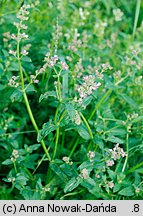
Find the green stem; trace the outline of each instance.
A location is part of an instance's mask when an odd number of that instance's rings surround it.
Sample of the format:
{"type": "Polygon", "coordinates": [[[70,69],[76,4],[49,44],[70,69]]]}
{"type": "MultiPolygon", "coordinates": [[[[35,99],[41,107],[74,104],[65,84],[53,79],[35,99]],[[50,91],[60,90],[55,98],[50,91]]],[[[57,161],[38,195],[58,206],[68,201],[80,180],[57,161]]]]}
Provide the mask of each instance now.
{"type": "Polygon", "coordinates": [[[128,158],[129,149],[128,142],[129,138],[129,134],[127,132],[126,139],[126,149],[127,155],[125,159],[124,166],[123,164],[122,172],[124,172],[127,164],[128,158]]]}
{"type": "Polygon", "coordinates": [[[100,100],[96,105],[94,109],[91,113],[88,119],[89,120],[91,120],[97,110],[106,98],[111,94],[112,90],[113,89],[109,89],[103,96],[100,100]]]}
{"type": "Polygon", "coordinates": [[[137,24],[139,16],[141,3],[141,0],[137,0],[136,3],[136,9],[134,22],[133,33],[133,39],[135,37],[136,27],[137,29],[137,24]]]}
{"type": "Polygon", "coordinates": [[[56,139],[53,153],[52,159],[53,161],[56,155],[57,149],[59,138],[60,132],[60,128],[58,127],[56,131],[56,139]]]}
{"type": "Polygon", "coordinates": [[[69,155],[70,158],[73,154],[79,142],[80,138],[77,138],[77,139],[69,155]]]}
{"type": "MultiPolygon", "coordinates": [[[[34,128],[38,135],[39,130],[33,115],[28,99],[24,86],[24,80],[22,66],[20,58],[20,42],[18,39],[17,48],[17,56],[19,68],[20,74],[21,85],[23,93],[24,99],[28,114],[29,114],[29,116],[34,128]]],[[[49,161],[51,160],[51,158],[45,144],[44,139],[43,141],[42,139],[41,144],[46,155],[49,161]]],[[[20,33],[20,29],[18,29],[18,36],[20,33]]]]}
{"type": "Polygon", "coordinates": [[[56,67],[53,67],[55,72],[57,76],[58,81],[57,79],[58,84],[57,87],[59,100],[61,103],[62,99],[61,88],[60,75],[61,71],[58,73],[56,69],[54,68],[56,67]]]}
{"type": "Polygon", "coordinates": [[[60,103],[59,106],[58,106],[56,111],[54,121],[56,125],[57,123],[58,127],[56,130],[56,137],[54,149],[52,159],[53,161],[56,155],[58,144],[60,133],[60,129],[59,125],[62,120],[64,117],[67,111],[67,110],[64,111],[60,118],[58,122],[57,121],[58,112],[60,108],[60,103]]]}
{"type": "Polygon", "coordinates": [[[143,162],[140,163],[136,165],[126,172],[126,174],[128,174],[132,172],[142,166],[143,166],[143,162]]]}
{"type": "Polygon", "coordinates": [[[17,163],[13,162],[14,168],[16,173],[18,173],[17,170],[16,164],[17,163]]]}
{"type": "Polygon", "coordinates": [[[93,136],[92,131],[86,119],[80,111],[80,115],[84,122],[87,127],[88,131],[90,135],[90,138],[93,139],[93,136]]]}

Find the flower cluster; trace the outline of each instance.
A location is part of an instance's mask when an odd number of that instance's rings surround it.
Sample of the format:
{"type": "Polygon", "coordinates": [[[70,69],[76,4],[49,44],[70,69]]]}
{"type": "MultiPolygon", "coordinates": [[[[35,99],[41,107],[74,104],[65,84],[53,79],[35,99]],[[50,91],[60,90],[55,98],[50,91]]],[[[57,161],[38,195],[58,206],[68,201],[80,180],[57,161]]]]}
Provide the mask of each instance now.
{"type": "Polygon", "coordinates": [[[28,35],[24,32],[19,31],[21,30],[25,30],[29,27],[27,26],[22,22],[29,20],[28,19],[29,12],[28,10],[32,7],[29,5],[24,4],[20,9],[18,13],[17,14],[17,19],[19,20],[18,22],[14,22],[14,24],[18,30],[18,34],[17,35],[13,34],[11,35],[11,39],[13,39],[19,41],[22,39],[28,39],[28,35]]]}
{"type": "Polygon", "coordinates": [[[132,114],[128,114],[127,116],[128,120],[132,121],[133,120],[137,118],[138,117],[138,113],[134,113],[132,114]]]}
{"type": "Polygon", "coordinates": [[[68,70],[68,65],[64,62],[62,61],[58,62],[58,61],[59,59],[58,55],[50,56],[50,54],[48,51],[47,54],[45,56],[44,60],[45,64],[38,70],[36,70],[36,73],[37,75],[41,73],[46,72],[44,71],[48,68],[47,67],[51,68],[53,67],[58,63],[59,63],[60,67],[61,65],[62,70],[68,70]]]}
{"type": "Polygon", "coordinates": [[[92,162],[95,156],[95,152],[91,151],[89,151],[87,155],[90,160],[90,162],[92,162]]]}
{"type": "Polygon", "coordinates": [[[87,179],[89,175],[89,173],[87,169],[85,168],[81,170],[81,172],[80,177],[84,179],[87,179]]]}
{"type": "MultiPolygon", "coordinates": [[[[81,57],[75,66],[74,72],[77,74],[77,78],[80,78],[82,75],[82,73],[84,70],[82,62],[82,58],[81,57]]],[[[74,79],[74,76],[73,77],[74,79]]]]}
{"type": "Polygon", "coordinates": [[[69,67],[68,66],[66,63],[61,61],[60,63],[63,70],[68,70],[69,67]]]}
{"type": "Polygon", "coordinates": [[[95,26],[94,27],[95,34],[99,37],[102,37],[104,35],[105,29],[107,26],[108,25],[106,21],[104,22],[100,22],[102,21],[98,22],[100,21],[96,22],[95,26]]]}
{"type": "Polygon", "coordinates": [[[114,161],[115,161],[123,157],[126,157],[127,155],[122,148],[119,147],[119,144],[115,144],[117,145],[112,149],[109,149],[110,158],[112,159],[107,160],[106,163],[107,166],[113,166],[114,165],[114,161]]]}
{"type": "Polygon", "coordinates": [[[13,162],[17,161],[16,160],[19,156],[19,155],[18,151],[14,149],[12,153],[11,161],[13,162]]]}
{"type": "Polygon", "coordinates": [[[87,16],[89,16],[90,12],[89,14],[89,11],[83,10],[83,8],[79,8],[79,13],[80,17],[82,20],[86,20],[87,16]]]}
{"type": "Polygon", "coordinates": [[[109,69],[110,70],[114,69],[113,68],[109,63],[105,63],[103,64],[102,65],[102,72],[103,72],[109,69]]]}
{"type": "Polygon", "coordinates": [[[30,78],[31,78],[31,82],[36,83],[40,82],[39,81],[39,80],[35,78],[38,76],[34,75],[31,75],[30,78]]]}
{"type": "Polygon", "coordinates": [[[10,176],[7,180],[10,182],[15,182],[16,180],[16,178],[14,177],[10,178],[10,176]]]}
{"type": "Polygon", "coordinates": [[[112,182],[106,182],[106,187],[113,189],[112,188],[114,187],[114,183],[112,182]]]}
{"type": "Polygon", "coordinates": [[[3,35],[4,36],[3,40],[4,42],[8,42],[11,37],[10,32],[4,32],[3,35]]]}
{"type": "Polygon", "coordinates": [[[80,116],[77,110],[75,111],[74,122],[76,125],[80,125],[82,121],[81,120],[80,116]]]}
{"type": "Polygon", "coordinates": [[[87,76],[89,75],[83,77],[84,82],[81,84],[83,85],[77,86],[77,90],[79,94],[80,97],[79,100],[76,101],[80,104],[81,104],[83,99],[92,94],[93,92],[94,91],[98,89],[101,84],[100,82],[95,82],[95,76],[91,75],[87,76]]]}
{"type": "Polygon", "coordinates": [[[71,162],[69,157],[63,157],[62,160],[67,164],[72,165],[73,164],[72,160],[71,162]]]}
{"type": "Polygon", "coordinates": [[[113,9],[113,14],[116,22],[117,21],[121,21],[124,14],[118,7],[117,9],[113,9]]]}
{"type": "Polygon", "coordinates": [[[9,86],[17,88],[19,85],[18,79],[19,81],[19,76],[12,76],[8,83],[9,86]]]}
{"type": "Polygon", "coordinates": [[[21,22],[27,20],[28,20],[29,11],[28,10],[30,7],[30,5],[28,5],[24,4],[20,9],[17,15],[17,17],[21,22]]]}
{"type": "Polygon", "coordinates": [[[74,37],[71,43],[68,47],[68,50],[73,50],[71,51],[77,52],[78,50],[78,48],[80,48],[82,44],[82,41],[79,39],[77,38],[81,35],[79,34],[77,29],[75,29],[74,37]]]}
{"type": "Polygon", "coordinates": [[[44,59],[45,64],[38,70],[36,70],[36,73],[37,75],[41,73],[45,72],[45,71],[47,68],[48,67],[52,68],[56,63],[58,59],[58,57],[59,56],[55,55],[52,57],[50,57],[50,53],[48,52],[47,52],[44,59]]]}

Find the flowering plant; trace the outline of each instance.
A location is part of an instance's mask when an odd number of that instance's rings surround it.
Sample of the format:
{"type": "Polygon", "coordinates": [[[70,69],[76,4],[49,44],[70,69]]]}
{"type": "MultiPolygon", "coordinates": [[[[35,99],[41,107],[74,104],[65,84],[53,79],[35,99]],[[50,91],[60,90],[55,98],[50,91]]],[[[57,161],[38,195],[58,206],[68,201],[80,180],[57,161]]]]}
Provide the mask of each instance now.
{"type": "Polygon", "coordinates": [[[143,139],[142,126],[143,115],[142,110],[142,68],[143,64],[142,57],[142,25],[137,26],[138,15],[136,14],[133,32],[131,32],[132,26],[131,17],[133,3],[127,6],[125,2],[112,4],[105,3],[106,1],[95,3],[95,1],[85,1],[82,5],[80,1],[21,1],[14,0],[0,3],[2,7],[0,26],[1,37],[0,68],[0,92],[1,96],[0,115],[0,143],[1,155],[0,162],[1,176],[0,199],[7,199],[128,199],[141,199],[143,194],[142,185],[143,180],[142,171],[142,143],[143,139]]]}

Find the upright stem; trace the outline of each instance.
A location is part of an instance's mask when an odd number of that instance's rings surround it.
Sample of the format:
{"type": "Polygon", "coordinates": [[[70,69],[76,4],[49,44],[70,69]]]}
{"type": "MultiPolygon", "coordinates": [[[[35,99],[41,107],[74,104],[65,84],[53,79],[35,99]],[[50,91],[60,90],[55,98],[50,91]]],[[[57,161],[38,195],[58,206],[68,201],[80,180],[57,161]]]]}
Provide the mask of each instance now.
{"type": "Polygon", "coordinates": [[[84,122],[87,127],[88,131],[90,135],[90,138],[93,139],[93,136],[92,131],[86,119],[80,111],[80,116],[81,116],[84,122]]]}
{"type": "MultiPolygon", "coordinates": [[[[39,130],[33,115],[28,99],[24,86],[24,80],[22,67],[20,57],[20,42],[18,39],[17,46],[17,56],[19,68],[20,74],[21,85],[23,93],[25,103],[27,110],[28,113],[31,121],[35,130],[37,133],[38,135],[39,130]]],[[[51,158],[45,144],[44,139],[43,141],[42,139],[41,144],[46,155],[49,161],[51,160],[51,158]]],[[[20,31],[19,29],[18,32],[18,36],[20,32],[20,31]]]]}
{"type": "Polygon", "coordinates": [[[137,26],[139,16],[141,4],[141,0],[137,0],[136,3],[136,9],[134,22],[133,33],[133,39],[135,36],[135,34],[137,26]]]}
{"type": "Polygon", "coordinates": [[[125,159],[124,166],[123,164],[122,172],[124,172],[127,164],[128,158],[129,148],[128,144],[129,134],[127,132],[126,139],[126,149],[127,155],[125,159]]]}
{"type": "Polygon", "coordinates": [[[53,161],[56,155],[58,143],[59,139],[60,131],[59,126],[56,131],[56,137],[54,149],[52,159],[53,161]]]}
{"type": "Polygon", "coordinates": [[[109,89],[103,96],[100,100],[96,105],[95,107],[91,113],[88,120],[91,120],[97,110],[105,99],[111,94],[112,90],[113,89],[109,89]]]}
{"type": "Polygon", "coordinates": [[[73,154],[79,142],[80,138],[78,137],[69,155],[70,158],[73,154]]]}

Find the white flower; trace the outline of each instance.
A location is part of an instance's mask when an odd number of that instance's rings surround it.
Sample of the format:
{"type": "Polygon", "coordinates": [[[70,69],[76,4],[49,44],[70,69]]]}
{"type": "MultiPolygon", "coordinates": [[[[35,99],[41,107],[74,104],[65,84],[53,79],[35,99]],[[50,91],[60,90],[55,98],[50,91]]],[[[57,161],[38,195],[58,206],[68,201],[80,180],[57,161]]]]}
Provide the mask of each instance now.
{"type": "Polygon", "coordinates": [[[77,109],[75,112],[74,120],[75,124],[80,125],[81,124],[81,120],[80,115],[79,116],[77,109]]]}
{"type": "Polygon", "coordinates": [[[85,167],[82,171],[81,169],[81,177],[84,179],[86,179],[89,175],[88,171],[85,167]]]}
{"type": "Polygon", "coordinates": [[[113,166],[114,165],[114,161],[112,160],[107,160],[106,163],[107,166],[113,166]]]}
{"type": "Polygon", "coordinates": [[[68,66],[66,63],[61,61],[61,65],[63,70],[68,70],[69,67],[68,66]]]}
{"type": "Polygon", "coordinates": [[[24,56],[28,55],[28,52],[26,50],[22,50],[21,54],[24,56]]]}
{"type": "Polygon", "coordinates": [[[121,21],[124,14],[118,7],[117,9],[113,9],[113,13],[116,21],[121,21]]]}

